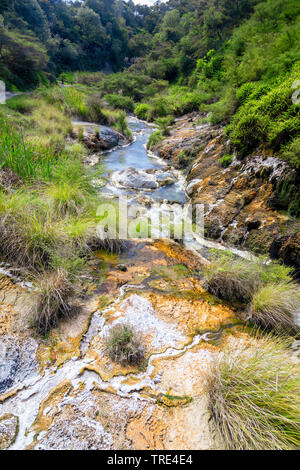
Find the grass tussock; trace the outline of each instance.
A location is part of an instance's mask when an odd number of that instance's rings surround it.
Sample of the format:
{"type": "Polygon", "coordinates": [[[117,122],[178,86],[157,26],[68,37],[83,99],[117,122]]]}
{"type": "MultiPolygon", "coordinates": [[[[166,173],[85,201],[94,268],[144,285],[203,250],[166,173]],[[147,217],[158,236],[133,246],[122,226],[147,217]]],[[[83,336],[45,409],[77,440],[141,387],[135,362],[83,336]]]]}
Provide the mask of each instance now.
{"type": "Polygon", "coordinates": [[[247,303],[251,300],[253,293],[258,288],[261,283],[260,276],[257,276],[257,268],[256,264],[242,259],[233,259],[231,255],[226,252],[226,253],[213,257],[210,264],[204,269],[204,276],[205,286],[208,291],[214,295],[227,301],[247,303]]]}
{"type": "Polygon", "coordinates": [[[292,361],[288,354],[287,341],[269,337],[260,338],[252,344],[237,347],[237,344],[229,345],[223,354],[222,352],[214,363],[207,382],[209,401],[209,409],[226,449],[235,450],[270,450],[297,449],[300,445],[300,421],[299,366],[292,361]]]}
{"type": "Polygon", "coordinates": [[[74,283],[70,283],[69,274],[64,268],[60,268],[49,273],[45,273],[39,280],[36,285],[36,289],[38,294],[38,300],[32,312],[32,321],[39,334],[47,334],[50,329],[57,327],[59,320],[70,318],[70,316],[74,314],[75,308],[71,303],[75,292],[74,287],[74,283]]]}
{"type": "Polygon", "coordinates": [[[142,340],[140,336],[130,324],[118,324],[111,328],[105,339],[105,345],[106,353],[112,361],[116,362],[122,365],[139,365],[145,360],[145,350],[142,344],[142,340]]]}
{"type": "Polygon", "coordinates": [[[283,282],[276,284],[269,284],[262,287],[254,294],[251,302],[246,314],[246,318],[254,324],[264,328],[271,328],[279,332],[284,331],[293,334],[297,329],[295,326],[296,315],[300,313],[300,288],[296,283],[290,282],[283,282]]]}
{"type": "Polygon", "coordinates": [[[280,333],[295,334],[299,329],[295,323],[300,310],[300,288],[292,279],[292,269],[276,262],[268,262],[263,258],[248,260],[233,257],[230,253],[225,252],[220,255],[214,255],[209,265],[204,268],[204,287],[212,294],[231,303],[237,303],[244,309],[240,316],[245,320],[264,329],[273,329],[280,333]]]}

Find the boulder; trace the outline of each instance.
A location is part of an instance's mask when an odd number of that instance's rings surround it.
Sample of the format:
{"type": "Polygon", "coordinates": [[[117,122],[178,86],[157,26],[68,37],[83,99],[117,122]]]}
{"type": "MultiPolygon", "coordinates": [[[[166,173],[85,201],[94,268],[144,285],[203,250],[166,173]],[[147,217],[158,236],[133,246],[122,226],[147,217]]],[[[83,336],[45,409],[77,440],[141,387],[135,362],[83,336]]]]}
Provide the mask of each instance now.
{"type": "Polygon", "coordinates": [[[0,338],[0,394],[5,392],[10,389],[19,385],[25,380],[38,375],[38,365],[35,357],[37,349],[37,343],[32,338],[28,338],[23,341],[21,341],[15,337],[5,336],[0,338]]]}
{"type": "Polygon", "coordinates": [[[89,149],[95,152],[103,151],[112,149],[120,144],[124,141],[124,137],[118,132],[110,128],[105,126],[85,125],[78,125],[74,127],[74,136],[78,139],[83,128],[83,135],[82,140],[85,146],[89,149]]]}
{"type": "Polygon", "coordinates": [[[134,168],[129,168],[124,170],[113,173],[113,179],[115,183],[121,186],[132,189],[156,189],[163,186],[175,184],[176,178],[172,172],[166,172],[159,170],[138,170],[134,168]]]}

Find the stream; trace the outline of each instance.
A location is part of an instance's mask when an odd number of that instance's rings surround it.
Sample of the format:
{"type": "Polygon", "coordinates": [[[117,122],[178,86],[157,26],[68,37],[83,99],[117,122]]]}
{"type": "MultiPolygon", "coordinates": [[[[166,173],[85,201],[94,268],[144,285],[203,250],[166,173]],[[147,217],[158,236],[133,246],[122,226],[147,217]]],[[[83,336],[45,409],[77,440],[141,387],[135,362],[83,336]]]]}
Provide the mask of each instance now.
{"type": "MultiPolygon", "coordinates": [[[[165,161],[157,156],[146,148],[149,137],[154,130],[155,126],[132,116],[128,116],[128,126],[133,135],[133,143],[103,153],[99,163],[104,166],[104,175],[107,179],[107,183],[101,190],[101,196],[109,198],[127,198],[129,205],[137,203],[144,206],[144,215],[150,219],[155,208],[146,209],[157,202],[161,204],[160,211],[164,212],[164,203],[167,215],[170,205],[175,204],[182,206],[189,203],[190,199],[186,191],[188,185],[182,172],[173,168],[165,161]],[[163,179],[164,175],[170,176],[170,180],[156,188],[140,188],[138,178],[139,174],[143,178],[155,179],[163,179]],[[135,188],[126,186],[122,180],[129,170],[134,170],[135,182],[129,181],[132,186],[137,183],[135,188]]],[[[218,242],[204,238],[195,233],[192,240],[190,237],[182,240],[185,247],[193,251],[201,257],[210,258],[210,249],[229,250],[235,255],[249,260],[254,256],[245,250],[227,246],[218,242]]],[[[81,122],[82,127],[89,128],[92,124],[81,122]]]]}
{"type": "MultiPolygon", "coordinates": [[[[0,401],[0,415],[18,416],[18,432],[10,449],[26,449],[38,439],[37,448],[52,448],[51,437],[47,431],[50,424],[37,432],[33,424],[41,414],[48,423],[55,423],[55,416],[68,406],[76,408],[78,402],[93,403],[93,390],[110,393],[118,399],[130,400],[135,413],[139,412],[139,403],[144,403],[150,414],[167,413],[163,421],[167,422],[166,436],[174,425],[180,442],[182,434],[187,433],[188,445],[208,445],[203,436],[200,444],[192,444],[193,436],[188,437],[189,430],[182,431],[178,423],[173,423],[168,411],[157,410],[155,404],[158,397],[167,395],[171,387],[179,395],[185,396],[190,387],[197,382],[197,366],[210,363],[211,353],[204,348],[198,351],[199,345],[209,342],[225,326],[231,326],[233,315],[231,311],[218,305],[211,305],[204,300],[194,301],[170,297],[175,309],[179,308],[176,320],[168,318],[169,300],[164,297],[164,287],[159,291],[158,298],[160,302],[167,302],[159,316],[148,296],[156,295],[157,289],[148,290],[151,283],[167,282],[164,277],[151,279],[147,286],[144,281],[136,283],[124,282],[118,289],[118,294],[107,308],[95,310],[90,317],[88,329],[81,336],[79,352],[62,364],[46,367],[41,371],[33,355],[24,359],[25,366],[16,358],[16,369],[25,367],[26,373],[13,388],[9,387],[5,392],[13,391],[11,396],[0,401]],[[103,339],[113,325],[128,322],[135,325],[147,342],[148,355],[146,368],[125,373],[122,369],[116,369],[102,359],[105,355],[103,339]],[[163,379],[168,361],[179,361],[180,378],[173,387],[166,385],[163,379]],[[67,381],[74,392],[62,394],[58,405],[49,398],[54,389],[67,381]],[[191,325],[203,312],[203,333],[195,331],[195,326],[187,327],[191,318],[191,325]],[[191,364],[196,360],[191,377],[184,379],[181,369],[185,371],[187,366],[180,363],[186,360],[191,364]],[[211,314],[214,322],[205,327],[211,314]],[[197,353],[187,356],[196,348],[197,353]],[[84,382],[84,391],[80,390],[84,382]]],[[[146,150],[146,143],[154,127],[130,116],[129,125],[134,137],[133,143],[102,154],[98,163],[103,166],[106,183],[101,192],[101,196],[114,197],[127,197],[130,204],[146,200],[167,203],[185,204],[188,200],[183,175],[146,150]],[[152,184],[153,188],[140,188],[126,187],[120,178],[129,169],[133,169],[135,180],[139,184],[140,175],[152,184]],[[168,179],[168,183],[157,187],[153,183],[159,174],[168,179]]],[[[103,437],[103,448],[114,448],[113,440],[102,427],[89,418],[88,414],[78,421],[73,420],[73,425],[80,427],[83,421],[88,429],[103,437]]],[[[201,256],[208,256],[208,247],[224,249],[224,245],[198,239],[192,245],[186,240],[185,245],[201,256]]],[[[146,250],[143,260],[144,265],[139,266],[139,258],[133,263],[138,272],[151,271],[152,261],[147,259],[147,252],[153,251],[151,245],[142,245],[141,251],[146,250]]],[[[83,448],[87,445],[85,440],[81,443],[69,442],[68,437],[55,436],[55,447],[60,448],[83,448]]],[[[188,287],[182,286],[188,291],[200,289],[194,280],[176,280],[172,285],[173,292],[178,282],[186,283],[188,287]]],[[[194,404],[191,409],[187,408],[181,413],[188,413],[188,420],[195,414],[194,404]]],[[[161,257],[153,261],[153,267],[159,263],[167,264],[161,257]]],[[[36,341],[32,338],[30,343],[34,352],[38,348],[36,341]]],[[[170,444],[164,443],[165,448],[173,448],[171,437],[170,444]]],[[[199,425],[205,429],[206,418],[199,425]]],[[[91,448],[102,446],[97,441],[91,448]]],[[[76,414],[85,412],[85,405],[76,414]]],[[[245,257],[250,255],[234,250],[245,257]]],[[[112,413],[113,406],[107,413],[112,413]]]]}

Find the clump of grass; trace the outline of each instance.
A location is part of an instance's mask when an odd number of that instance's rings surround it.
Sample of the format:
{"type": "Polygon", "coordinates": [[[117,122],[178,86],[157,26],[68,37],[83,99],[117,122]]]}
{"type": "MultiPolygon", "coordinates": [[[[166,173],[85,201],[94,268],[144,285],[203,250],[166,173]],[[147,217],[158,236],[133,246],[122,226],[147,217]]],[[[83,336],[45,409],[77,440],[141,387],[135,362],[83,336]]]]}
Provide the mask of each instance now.
{"type": "Polygon", "coordinates": [[[281,282],[276,284],[272,283],[261,287],[254,295],[246,313],[245,316],[247,320],[256,325],[266,328],[272,328],[277,331],[280,332],[284,331],[291,334],[297,330],[295,323],[296,317],[300,310],[300,288],[296,283],[290,282],[281,282]]]}
{"type": "Polygon", "coordinates": [[[145,360],[145,352],[140,335],[135,331],[131,325],[122,323],[111,328],[108,334],[105,338],[105,344],[106,352],[112,361],[116,362],[122,365],[139,365],[145,360]]]}
{"type": "Polygon", "coordinates": [[[256,264],[242,259],[234,259],[227,251],[226,253],[213,257],[210,264],[204,268],[204,281],[205,287],[209,292],[218,297],[228,301],[246,303],[250,302],[254,293],[261,284],[261,279],[257,272],[256,264]]]}
{"type": "Polygon", "coordinates": [[[262,257],[249,260],[235,259],[228,251],[218,255],[214,254],[210,264],[204,268],[204,285],[207,290],[214,295],[230,302],[238,302],[244,305],[245,311],[239,315],[244,320],[261,327],[291,334],[296,331],[295,318],[300,309],[300,290],[298,285],[293,282],[292,275],[292,269],[277,262],[269,262],[262,257]]]}
{"type": "Polygon", "coordinates": [[[74,286],[70,281],[68,272],[62,268],[58,268],[57,270],[45,273],[38,281],[36,284],[36,290],[38,295],[38,299],[32,313],[32,317],[33,323],[39,334],[43,335],[49,332],[50,329],[57,327],[59,320],[70,318],[76,309],[70,302],[74,294],[74,286]]]}
{"type": "Polygon", "coordinates": [[[207,385],[209,400],[209,409],[220,435],[224,442],[226,449],[235,450],[271,450],[296,449],[300,447],[299,384],[299,366],[292,361],[288,354],[288,344],[286,340],[268,337],[258,339],[253,343],[238,347],[234,344],[228,346],[224,353],[220,354],[213,364],[211,372],[208,376],[207,385]]]}
{"type": "Polygon", "coordinates": [[[2,192],[0,202],[0,249],[2,257],[7,261],[29,269],[34,269],[40,266],[46,266],[49,261],[49,252],[53,247],[64,243],[66,237],[63,231],[62,222],[54,218],[52,213],[42,200],[33,192],[26,191],[21,189],[12,194],[7,195],[2,192]]]}

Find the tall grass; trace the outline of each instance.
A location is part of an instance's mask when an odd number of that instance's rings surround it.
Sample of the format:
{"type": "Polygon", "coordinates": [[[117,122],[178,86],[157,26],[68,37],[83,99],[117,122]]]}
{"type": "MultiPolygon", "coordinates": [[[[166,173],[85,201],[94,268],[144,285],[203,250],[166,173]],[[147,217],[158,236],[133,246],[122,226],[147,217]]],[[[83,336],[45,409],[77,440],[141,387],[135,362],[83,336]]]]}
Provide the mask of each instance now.
{"type": "Polygon", "coordinates": [[[234,258],[229,252],[225,252],[220,255],[213,255],[210,264],[203,269],[204,281],[204,287],[213,294],[227,301],[234,303],[238,302],[243,310],[239,315],[244,320],[261,327],[291,334],[296,333],[299,329],[296,324],[296,318],[300,311],[300,288],[292,279],[292,269],[275,261],[269,262],[263,258],[248,260],[234,258]]]}
{"type": "Polygon", "coordinates": [[[44,145],[26,142],[25,138],[21,131],[16,128],[15,125],[5,120],[0,118],[0,166],[3,168],[10,168],[25,180],[30,180],[38,178],[45,179],[49,179],[53,168],[57,160],[57,158],[51,149],[43,146],[44,145]]]}
{"type": "Polygon", "coordinates": [[[204,268],[204,282],[206,289],[214,295],[228,301],[247,303],[251,300],[253,294],[260,285],[262,281],[256,263],[238,258],[235,259],[227,252],[220,255],[214,255],[211,260],[211,263],[204,268]]]}
{"type": "Polygon", "coordinates": [[[253,323],[264,328],[272,328],[279,332],[284,331],[291,334],[297,331],[296,324],[296,316],[300,314],[300,288],[298,284],[291,282],[282,282],[275,284],[268,284],[262,287],[254,294],[250,305],[246,314],[246,318],[253,323]]]}
{"type": "Polygon", "coordinates": [[[38,333],[45,334],[52,328],[57,327],[59,320],[68,318],[73,314],[76,309],[71,302],[75,292],[74,287],[74,283],[70,282],[69,277],[69,272],[62,268],[60,268],[49,273],[48,272],[38,279],[36,286],[36,291],[38,295],[38,300],[32,310],[32,319],[33,323],[37,329],[38,333]]]}
{"type": "Polygon", "coordinates": [[[210,411],[218,431],[224,442],[226,449],[239,450],[271,450],[296,449],[300,447],[300,422],[299,365],[292,361],[288,353],[287,341],[269,337],[259,338],[255,343],[243,345],[231,344],[215,361],[207,381],[210,411]]]}

